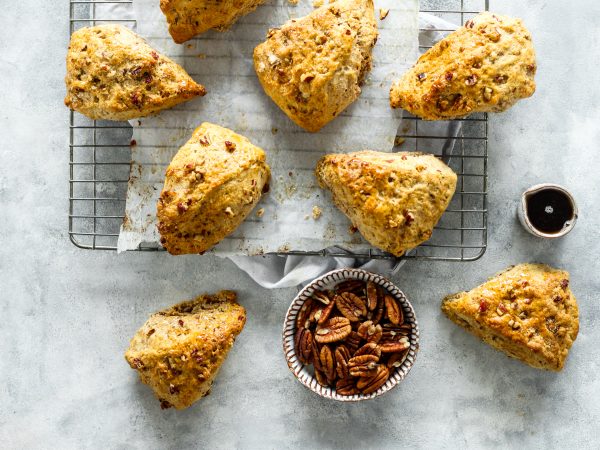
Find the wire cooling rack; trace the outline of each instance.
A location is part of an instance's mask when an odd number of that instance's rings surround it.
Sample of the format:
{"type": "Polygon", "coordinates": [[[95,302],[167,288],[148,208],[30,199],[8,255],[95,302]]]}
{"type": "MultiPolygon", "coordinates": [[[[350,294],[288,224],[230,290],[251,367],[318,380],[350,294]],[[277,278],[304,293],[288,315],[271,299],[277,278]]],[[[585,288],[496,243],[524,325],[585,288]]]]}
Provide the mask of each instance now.
{"type": "MultiPolygon", "coordinates": [[[[399,149],[420,151],[434,154],[444,160],[458,175],[457,190],[451,203],[435,229],[431,239],[407,254],[404,258],[436,260],[471,261],[483,256],[487,243],[487,145],[488,127],[487,114],[476,114],[454,122],[451,126],[456,132],[456,137],[450,141],[445,133],[440,133],[440,123],[423,121],[404,112],[403,126],[397,138],[399,149]]],[[[92,121],[81,114],[70,112],[70,150],[69,235],[72,243],[81,248],[99,250],[116,250],[120,226],[123,220],[131,154],[130,145],[132,129],[127,122],[92,121]]],[[[107,6],[116,5],[132,7],[132,0],[70,0],[70,31],[104,22],[116,22],[133,26],[136,21],[121,17],[112,17],[107,6]]],[[[488,0],[426,0],[420,2],[420,10],[443,19],[458,26],[481,11],[488,9],[488,0]]],[[[391,255],[374,249],[349,255],[361,258],[392,259],[391,255]]],[[[309,255],[349,256],[347,252],[326,251],[318,252],[288,251],[284,254],[309,255]]],[[[138,250],[161,250],[159,245],[141,245],[138,250]]],[[[429,47],[421,45],[420,49],[423,53],[429,47]]]]}

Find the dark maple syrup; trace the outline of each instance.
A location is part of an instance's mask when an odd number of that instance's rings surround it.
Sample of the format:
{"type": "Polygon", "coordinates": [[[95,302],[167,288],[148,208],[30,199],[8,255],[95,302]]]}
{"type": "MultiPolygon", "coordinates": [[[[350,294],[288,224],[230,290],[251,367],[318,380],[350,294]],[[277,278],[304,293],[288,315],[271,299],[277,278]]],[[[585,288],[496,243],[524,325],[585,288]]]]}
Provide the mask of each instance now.
{"type": "Polygon", "coordinates": [[[527,214],[531,225],[541,232],[550,234],[560,232],[573,217],[574,211],[570,198],[563,192],[552,188],[548,188],[530,195],[526,199],[527,214]]]}

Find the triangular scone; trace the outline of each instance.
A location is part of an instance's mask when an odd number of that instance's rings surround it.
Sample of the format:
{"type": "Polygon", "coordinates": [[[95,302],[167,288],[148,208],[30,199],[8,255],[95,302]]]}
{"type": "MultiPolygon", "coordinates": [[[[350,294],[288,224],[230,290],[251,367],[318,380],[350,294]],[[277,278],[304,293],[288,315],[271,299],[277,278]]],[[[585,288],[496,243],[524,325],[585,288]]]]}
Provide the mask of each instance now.
{"type": "Polygon", "coordinates": [[[540,264],[520,264],[500,273],[485,283],[467,292],[463,292],[448,296],[442,301],[442,311],[454,322],[495,348],[536,368],[558,371],[563,368],[569,350],[577,336],[579,327],[577,302],[569,287],[569,273],[564,271],[540,264]]]}
{"type": "Polygon", "coordinates": [[[393,108],[402,108],[419,117],[429,120],[446,120],[462,117],[474,112],[498,112],[506,110],[519,100],[533,95],[535,88],[534,76],[536,71],[535,54],[530,34],[521,20],[485,12],[468,21],[465,25],[442,40],[421,56],[414,66],[391,86],[390,103],[393,108]]]}
{"type": "Polygon", "coordinates": [[[94,119],[122,121],[146,116],[171,107],[195,97],[205,95],[205,88],[194,81],[181,66],[154,50],[140,37],[124,26],[116,25],[100,25],[78,30],[72,35],[67,57],[67,73],[66,77],[67,95],[64,103],[72,109],[94,119]]]}
{"type": "Polygon", "coordinates": [[[125,357],[130,366],[138,371],[142,382],[150,386],[160,401],[163,408],[174,407],[178,409],[185,409],[202,397],[208,394],[220,367],[245,323],[246,317],[245,309],[236,302],[236,293],[231,291],[222,291],[212,295],[202,295],[195,299],[178,304],[152,315],[133,337],[125,357]]]}
{"type": "Polygon", "coordinates": [[[192,138],[177,152],[167,169],[164,187],[159,199],[157,208],[162,245],[172,254],[203,253],[235,230],[244,220],[261,198],[262,193],[267,191],[270,178],[270,170],[263,150],[255,146],[246,138],[226,128],[208,123],[204,123],[194,131],[192,138]]]}
{"type": "Polygon", "coordinates": [[[169,32],[176,43],[182,43],[210,29],[215,29],[219,31],[225,31],[241,17],[251,12],[267,0],[160,0],[160,7],[166,18],[169,25],[169,32]]]}
{"type": "Polygon", "coordinates": [[[294,122],[308,131],[316,132],[333,119],[360,96],[362,83],[371,67],[371,52],[378,35],[372,0],[339,0],[317,9],[303,18],[290,20],[279,28],[269,30],[266,41],[254,49],[254,66],[259,79],[266,93],[283,111],[294,122]]]}
{"type": "Polygon", "coordinates": [[[316,176],[320,185],[331,190],[334,202],[348,217],[365,239],[373,245],[397,256],[429,239],[433,229],[447,207],[455,191],[457,175],[440,160],[432,155],[411,152],[389,153],[371,151],[367,150],[348,154],[331,154],[324,157],[317,163],[316,176]]]}

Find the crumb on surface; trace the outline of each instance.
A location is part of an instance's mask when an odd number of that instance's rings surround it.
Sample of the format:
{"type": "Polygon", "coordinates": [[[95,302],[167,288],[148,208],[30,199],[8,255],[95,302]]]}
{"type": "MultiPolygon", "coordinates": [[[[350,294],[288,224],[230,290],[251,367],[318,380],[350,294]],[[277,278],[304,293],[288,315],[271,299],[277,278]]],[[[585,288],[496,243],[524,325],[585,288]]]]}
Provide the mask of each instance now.
{"type": "Polygon", "coordinates": [[[201,59],[205,59],[207,55],[203,53],[199,53],[197,56],[197,58],[201,59]]]}
{"type": "Polygon", "coordinates": [[[271,131],[274,136],[278,131],[279,130],[275,127],[273,127],[272,126],[271,131]]]}
{"type": "Polygon", "coordinates": [[[263,208],[261,208],[257,210],[256,215],[256,216],[260,218],[261,217],[264,215],[265,209],[263,208]]]}
{"type": "Polygon", "coordinates": [[[384,20],[388,15],[390,10],[389,9],[385,9],[381,8],[379,10],[379,18],[380,20],[384,20]]]}
{"type": "Polygon", "coordinates": [[[292,5],[297,5],[299,1],[300,0],[288,0],[288,3],[292,5]]]}
{"type": "Polygon", "coordinates": [[[312,216],[314,220],[317,220],[322,215],[322,211],[321,208],[315,205],[312,209],[312,216]]]}
{"type": "Polygon", "coordinates": [[[351,234],[355,234],[358,230],[358,228],[356,226],[352,225],[350,225],[348,229],[349,233],[351,234]]]}
{"type": "Polygon", "coordinates": [[[313,0],[313,6],[314,8],[318,8],[324,5],[324,0],[313,0]]]}

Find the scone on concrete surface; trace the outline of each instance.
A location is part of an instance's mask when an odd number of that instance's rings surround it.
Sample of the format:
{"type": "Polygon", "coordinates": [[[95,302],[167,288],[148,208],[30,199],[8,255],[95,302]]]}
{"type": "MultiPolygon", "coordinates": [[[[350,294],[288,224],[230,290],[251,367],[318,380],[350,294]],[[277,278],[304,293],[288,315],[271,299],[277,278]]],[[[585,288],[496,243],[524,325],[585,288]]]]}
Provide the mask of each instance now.
{"type": "Polygon", "coordinates": [[[347,154],[330,154],[323,157],[317,164],[316,173],[320,186],[330,190],[335,204],[351,221],[365,239],[374,246],[397,256],[429,239],[435,226],[448,206],[456,188],[457,176],[449,167],[433,155],[411,152],[387,153],[366,150],[347,154]]]}
{"type": "Polygon", "coordinates": [[[199,96],[205,95],[205,88],[193,80],[182,67],[153,49],[140,37],[124,26],[116,25],[101,25],[80,29],[72,34],[67,57],[66,94],[65,105],[93,119],[122,121],[147,116],[199,96]]]}
{"type": "Polygon", "coordinates": [[[460,28],[439,42],[420,57],[416,64],[391,86],[390,103],[393,108],[402,108],[426,120],[446,120],[458,118],[477,112],[500,112],[509,108],[519,100],[533,95],[535,87],[536,58],[530,34],[520,19],[484,12],[468,21],[460,28]]]}
{"type": "Polygon", "coordinates": [[[219,31],[225,31],[241,17],[255,10],[257,6],[265,2],[265,0],[160,0],[160,8],[165,15],[169,26],[169,32],[176,43],[182,43],[191,39],[195,36],[212,29],[219,31]]]}
{"type": "Polygon", "coordinates": [[[132,368],[137,370],[142,382],[150,386],[160,401],[162,408],[174,407],[178,409],[187,408],[202,397],[208,394],[220,367],[244,326],[246,319],[245,309],[236,302],[236,293],[231,291],[222,291],[212,295],[202,295],[193,300],[184,302],[153,314],[135,334],[125,355],[126,360],[132,368]]]}
{"type": "Polygon", "coordinates": [[[228,129],[209,123],[204,123],[194,131],[191,138],[176,154],[167,169],[164,187],[158,202],[157,209],[162,245],[172,254],[202,253],[209,249],[235,230],[244,220],[259,201],[263,192],[267,192],[270,175],[270,170],[263,150],[255,146],[246,138],[228,129]]]}
{"type": "Polygon", "coordinates": [[[467,292],[462,292],[448,296],[442,302],[442,311],[454,322],[493,347],[536,368],[559,371],[563,368],[569,349],[577,337],[579,326],[577,302],[569,286],[569,273],[543,264],[519,264],[500,273],[485,283],[467,292]]]}
{"type": "Polygon", "coordinates": [[[254,49],[254,66],[260,82],[267,94],[292,121],[310,132],[316,132],[333,119],[359,97],[364,79],[371,68],[371,53],[378,35],[372,0],[339,0],[316,9],[306,17],[291,20],[280,27],[269,30],[266,41],[254,49]]]}

